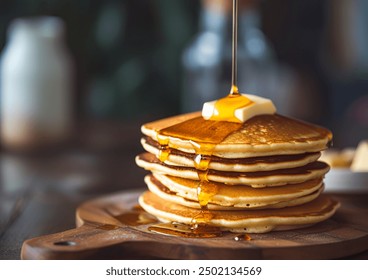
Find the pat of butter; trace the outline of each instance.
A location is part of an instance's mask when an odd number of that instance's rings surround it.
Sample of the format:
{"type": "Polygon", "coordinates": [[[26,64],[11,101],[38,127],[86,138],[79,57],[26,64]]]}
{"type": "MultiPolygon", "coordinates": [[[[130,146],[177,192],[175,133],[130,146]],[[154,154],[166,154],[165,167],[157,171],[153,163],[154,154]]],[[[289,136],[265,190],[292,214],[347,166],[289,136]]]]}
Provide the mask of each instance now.
{"type": "Polygon", "coordinates": [[[233,110],[232,115],[232,119],[224,115],[222,119],[221,113],[216,107],[217,100],[204,103],[202,111],[202,117],[207,120],[218,120],[238,122],[244,122],[255,116],[265,114],[273,114],[276,112],[276,108],[271,100],[254,95],[248,94],[240,94],[247,98],[251,101],[248,105],[238,108],[239,107],[229,108],[233,110]]]}

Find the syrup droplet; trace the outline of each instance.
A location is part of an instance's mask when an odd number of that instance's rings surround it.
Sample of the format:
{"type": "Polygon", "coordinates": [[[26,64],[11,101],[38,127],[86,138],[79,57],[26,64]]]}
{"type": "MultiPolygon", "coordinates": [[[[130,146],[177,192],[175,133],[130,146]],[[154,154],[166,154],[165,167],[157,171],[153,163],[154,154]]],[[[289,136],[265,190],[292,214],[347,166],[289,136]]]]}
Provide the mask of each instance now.
{"type": "Polygon", "coordinates": [[[159,151],[158,158],[161,162],[165,162],[168,158],[170,154],[169,139],[168,137],[164,137],[163,135],[157,134],[157,139],[160,145],[159,151]]]}
{"type": "Polygon", "coordinates": [[[159,150],[159,152],[158,157],[161,162],[165,162],[168,158],[170,154],[170,148],[167,146],[161,146],[159,150]]]}
{"type": "Polygon", "coordinates": [[[235,241],[249,241],[253,239],[247,234],[238,234],[240,235],[236,235],[234,238],[235,241]]]}
{"type": "Polygon", "coordinates": [[[202,209],[207,209],[207,205],[210,201],[213,196],[217,194],[218,190],[217,186],[209,181],[207,176],[208,176],[209,167],[210,161],[210,156],[212,155],[216,145],[211,143],[202,143],[200,144],[192,141],[192,145],[196,153],[194,161],[195,168],[196,168],[199,181],[197,187],[197,198],[202,209]]]}
{"type": "Polygon", "coordinates": [[[237,86],[234,84],[233,84],[230,91],[230,95],[239,95],[239,91],[237,86]]]}
{"type": "Polygon", "coordinates": [[[197,196],[201,207],[207,207],[208,203],[211,201],[212,197],[218,193],[218,186],[211,182],[206,180],[200,180],[197,187],[197,196]]]}
{"type": "Polygon", "coordinates": [[[199,170],[205,171],[209,168],[210,158],[208,155],[207,157],[201,154],[196,154],[195,158],[194,159],[194,164],[196,169],[199,170]]]}
{"type": "Polygon", "coordinates": [[[222,231],[218,227],[214,227],[206,225],[197,225],[193,226],[179,223],[161,223],[163,224],[158,224],[148,227],[148,230],[154,232],[166,235],[170,235],[183,237],[190,238],[210,238],[222,236],[222,231]]]}
{"type": "Polygon", "coordinates": [[[114,230],[118,228],[119,228],[119,226],[110,224],[103,224],[99,226],[98,225],[97,229],[108,230],[114,230]]]}

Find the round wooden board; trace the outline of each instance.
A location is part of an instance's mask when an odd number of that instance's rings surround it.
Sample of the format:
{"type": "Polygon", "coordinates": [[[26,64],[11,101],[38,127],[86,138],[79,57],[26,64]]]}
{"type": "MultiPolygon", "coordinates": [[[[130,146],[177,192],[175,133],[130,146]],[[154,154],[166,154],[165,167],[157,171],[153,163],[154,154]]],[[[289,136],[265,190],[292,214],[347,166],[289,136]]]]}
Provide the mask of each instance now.
{"type": "Polygon", "coordinates": [[[22,259],[333,259],[347,257],[368,250],[368,212],[367,195],[361,196],[337,195],[333,197],[341,202],[341,207],[331,219],[308,228],[263,234],[250,234],[251,241],[234,241],[236,234],[228,233],[221,237],[211,238],[185,238],[154,233],[147,230],[148,225],[130,226],[122,223],[120,218],[132,209],[137,203],[137,198],[141,192],[122,192],[86,202],[79,207],[76,212],[77,228],[63,232],[30,239],[24,242],[21,255],[22,259]]]}

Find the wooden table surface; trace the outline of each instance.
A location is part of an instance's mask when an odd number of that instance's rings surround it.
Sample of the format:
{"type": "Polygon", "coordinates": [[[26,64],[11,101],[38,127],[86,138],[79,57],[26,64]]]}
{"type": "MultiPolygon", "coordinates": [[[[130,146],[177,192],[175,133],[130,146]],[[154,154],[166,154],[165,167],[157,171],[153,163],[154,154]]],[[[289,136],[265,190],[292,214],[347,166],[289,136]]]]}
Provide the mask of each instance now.
{"type": "MultiPolygon", "coordinates": [[[[136,154],[142,152],[139,141],[140,137],[139,123],[89,123],[81,126],[72,144],[57,150],[27,155],[7,152],[2,150],[0,154],[0,259],[20,260],[20,252],[23,241],[31,238],[75,228],[75,210],[82,202],[108,194],[125,190],[145,189],[143,179],[145,171],[135,165],[134,158],[136,154]]],[[[368,195],[350,194],[349,199],[368,203],[368,195]]],[[[349,257],[349,259],[368,259],[368,251],[357,255],[349,257]]]]}

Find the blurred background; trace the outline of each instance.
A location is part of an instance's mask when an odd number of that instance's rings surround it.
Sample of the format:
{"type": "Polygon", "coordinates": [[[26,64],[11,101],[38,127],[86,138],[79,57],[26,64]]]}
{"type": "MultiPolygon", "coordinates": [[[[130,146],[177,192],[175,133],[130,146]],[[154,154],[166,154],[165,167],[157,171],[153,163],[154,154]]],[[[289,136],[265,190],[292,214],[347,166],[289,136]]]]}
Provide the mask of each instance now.
{"type": "MultiPolygon", "coordinates": [[[[228,95],[231,84],[231,0],[42,0],[0,0],[0,109],[1,115],[0,176],[0,258],[19,258],[21,243],[27,238],[74,227],[75,208],[82,202],[96,196],[125,189],[144,189],[144,172],[134,164],[134,157],[143,150],[140,145],[140,125],[159,118],[200,109],[204,102],[228,95]]],[[[355,148],[361,140],[368,139],[368,22],[368,0],[239,0],[238,69],[238,85],[241,92],[254,94],[273,99],[280,113],[325,126],[333,131],[335,149],[355,148]]]]}
{"type": "MultiPolygon", "coordinates": [[[[144,172],[134,165],[134,156],[142,151],[140,144],[140,124],[171,115],[202,109],[203,102],[226,96],[230,90],[231,72],[231,0],[139,0],[135,1],[113,0],[100,1],[94,0],[1,0],[0,5],[0,56],[1,168],[2,189],[23,189],[25,184],[20,178],[39,180],[65,185],[75,183],[75,188],[84,188],[87,182],[111,186],[111,190],[134,187],[128,182],[141,186],[144,172]]],[[[273,99],[280,113],[325,126],[333,131],[335,149],[354,148],[363,140],[368,138],[368,2],[359,0],[239,0],[238,53],[238,85],[241,92],[254,94],[273,99]]]]}
{"type": "MultiPolygon", "coordinates": [[[[226,95],[230,89],[231,37],[231,0],[140,0],[136,1],[110,0],[105,1],[89,0],[72,1],[66,0],[1,0],[0,5],[0,46],[4,56],[6,46],[15,48],[16,43],[11,44],[11,37],[15,30],[10,27],[15,18],[31,18],[48,15],[60,18],[64,25],[63,44],[70,55],[74,70],[70,103],[73,122],[84,120],[145,121],[174,114],[200,109],[203,102],[226,95]]],[[[368,137],[368,54],[365,50],[368,46],[368,4],[359,0],[307,0],[240,0],[239,31],[239,87],[242,92],[252,93],[274,99],[280,113],[293,116],[329,127],[335,134],[334,147],[354,146],[362,139],[368,137]]],[[[32,57],[23,62],[32,64],[32,57]]],[[[45,55],[42,62],[48,62],[45,55]]]]}

